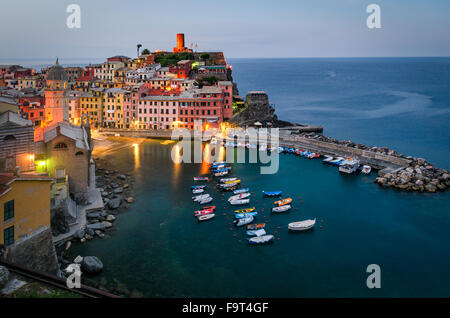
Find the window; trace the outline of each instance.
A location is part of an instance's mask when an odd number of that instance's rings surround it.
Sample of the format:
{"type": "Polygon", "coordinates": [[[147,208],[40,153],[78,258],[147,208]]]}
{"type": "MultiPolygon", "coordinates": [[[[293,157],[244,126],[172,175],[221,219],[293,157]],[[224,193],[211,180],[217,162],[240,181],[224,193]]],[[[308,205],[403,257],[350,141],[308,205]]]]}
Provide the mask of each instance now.
{"type": "Polygon", "coordinates": [[[10,201],[4,203],[4,221],[6,221],[14,217],[14,200],[10,200],[10,201]]]}
{"type": "Polygon", "coordinates": [[[14,226],[12,226],[10,227],[5,229],[4,232],[4,245],[7,246],[8,246],[14,243],[14,226]]]}
{"type": "Polygon", "coordinates": [[[59,142],[61,143],[57,143],[54,147],[54,149],[67,149],[67,145],[65,143],[59,142]]]}

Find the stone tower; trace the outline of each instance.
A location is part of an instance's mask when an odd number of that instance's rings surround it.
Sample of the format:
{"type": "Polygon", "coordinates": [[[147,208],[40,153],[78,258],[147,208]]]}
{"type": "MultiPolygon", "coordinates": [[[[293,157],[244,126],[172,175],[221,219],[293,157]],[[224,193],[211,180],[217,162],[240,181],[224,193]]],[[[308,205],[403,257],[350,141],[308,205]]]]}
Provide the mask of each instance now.
{"type": "Polygon", "coordinates": [[[63,67],[59,65],[58,58],[55,65],[49,69],[46,80],[46,83],[44,91],[45,95],[45,121],[44,126],[48,127],[54,124],[64,121],[69,121],[69,116],[67,94],[67,87],[68,77],[63,67]]]}

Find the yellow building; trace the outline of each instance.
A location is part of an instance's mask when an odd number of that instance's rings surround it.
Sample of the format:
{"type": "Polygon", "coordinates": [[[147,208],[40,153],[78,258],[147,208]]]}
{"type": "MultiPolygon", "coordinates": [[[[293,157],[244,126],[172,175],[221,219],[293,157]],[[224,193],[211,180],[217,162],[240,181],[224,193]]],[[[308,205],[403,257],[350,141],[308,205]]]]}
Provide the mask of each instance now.
{"type": "MultiPolygon", "coordinates": [[[[80,118],[84,113],[88,116],[91,127],[100,127],[102,123],[103,111],[103,88],[91,88],[90,92],[85,95],[81,97],[79,103],[81,112],[80,113],[80,118]]],[[[76,123],[79,124],[80,122],[76,123]]]]}
{"type": "Polygon", "coordinates": [[[50,189],[53,178],[32,174],[23,174],[17,175],[10,173],[0,173],[0,243],[6,247],[10,246],[27,238],[31,235],[44,228],[50,228],[50,189]]]}
{"type": "Polygon", "coordinates": [[[34,89],[38,87],[38,77],[36,76],[26,76],[18,79],[18,90],[22,90],[28,88],[34,89]]]}
{"type": "Polygon", "coordinates": [[[124,128],[124,118],[123,114],[124,104],[124,95],[130,91],[119,88],[112,88],[105,91],[103,95],[103,127],[114,128],[124,128]]]}

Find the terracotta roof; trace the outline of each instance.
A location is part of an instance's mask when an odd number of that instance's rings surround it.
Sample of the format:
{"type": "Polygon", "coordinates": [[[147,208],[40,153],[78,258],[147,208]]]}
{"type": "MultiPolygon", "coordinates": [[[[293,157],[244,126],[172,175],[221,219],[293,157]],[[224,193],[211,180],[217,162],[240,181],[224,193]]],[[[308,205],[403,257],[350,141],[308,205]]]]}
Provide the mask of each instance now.
{"type": "Polygon", "coordinates": [[[25,173],[21,174],[18,176],[16,176],[12,173],[8,173],[2,172],[4,173],[0,173],[0,196],[8,192],[11,188],[10,184],[15,181],[35,180],[38,181],[52,181],[54,178],[48,176],[35,174],[33,173],[25,173]]]}

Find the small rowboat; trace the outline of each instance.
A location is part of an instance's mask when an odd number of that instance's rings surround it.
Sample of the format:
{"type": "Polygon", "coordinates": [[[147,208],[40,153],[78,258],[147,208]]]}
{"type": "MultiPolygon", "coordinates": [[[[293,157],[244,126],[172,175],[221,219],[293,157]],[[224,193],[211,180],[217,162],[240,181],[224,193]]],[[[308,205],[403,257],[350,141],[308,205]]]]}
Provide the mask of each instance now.
{"type": "Polygon", "coordinates": [[[274,236],[272,235],[262,235],[264,236],[260,236],[251,238],[248,239],[248,243],[250,244],[257,245],[272,242],[274,238],[274,236]]]}
{"type": "Polygon", "coordinates": [[[210,197],[210,194],[202,194],[200,195],[199,195],[192,197],[192,200],[197,201],[199,201],[207,198],[210,197]]]}
{"type": "Polygon", "coordinates": [[[290,204],[292,202],[292,198],[288,198],[280,200],[274,202],[274,205],[279,206],[290,204]]]}
{"type": "Polygon", "coordinates": [[[246,231],[246,234],[249,236],[258,236],[256,237],[266,235],[266,233],[265,229],[259,229],[257,230],[250,230],[246,231]]]}
{"type": "Polygon", "coordinates": [[[224,164],[220,164],[218,165],[213,165],[209,168],[212,170],[216,169],[220,169],[226,167],[226,165],[224,164]]]}
{"type": "Polygon", "coordinates": [[[190,187],[192,188],[190,189],[202,189],[206,188],[207,185],[194,185],[190,187]]]}
{"type": "Polygon", "coordinates": [[[222,183],[226,183],[226,182],[238,180],[238,178],[236,177],[232,177],[228,178],[224,178],[220,179],[221,184],[222,183]]]}
{"type": "Polygon", "coordinates": [[[242,193],[249,192],[249,188],[243,188],[235,190],[234,189],[233,194],[238,194],[242,193]]]}
{"type": "Polygon", "coordinates": [[[219,186],[218,184],[219,188],[223,188],[223,189],[235,187],[239,184],[235,182],[231,182],[233,183],[219,184],[219,186]]]}
{"type": "Polygon", "coordinates": [[[230,171],[232,169],[228,167],[224,167],[226,168],[215,169],[212,171],[217,173],[218,172],[230,171]]]}
{"type": "Polygon", "coordinates": [[[310,219],[308,220],[293,222],[288,224],[288,229],[291,230],[296,231],[300,231],[307,230],[313,228],[316,222],[316,219],[310,219]]]}
{"type": "Polygon", "coordinates": [[[193,189],[192,192],[194,194],[198,194],[204,192],[204,189],[193,189]]]}
{"type": "Polygon", "coordinates": [[[213,202],[213,198],[212,197],[208,197],[204,199],[198,201],[198,203],[202,204],[206,204],[211,202],[212,200],[213,202]]]}
{"type": "Polygon", "coordinates": [[[237,189],[237,185],[233,185],[229,187],[219,187],[219,190],[222,191],[235,191],[233,190],[237,189]]]}
{"type": "Polygon", "coordinates": [[[208,177],[194,177],[193,180],[196,181],[207,181],[209,180],[208,177]]]}
{"type": "Polygon", "coordinates": [[[220,171],[222,172],[218,172],[214,173],[214,176],[217,177],[224,176],[228,174],[230,172],[226,171],[220,171]]]}
{"type": "Polygon", "coordinates": [[[208,207],[203,207],[202,210],[215,210],[216,208],[216,206],[206,206],[208,207]]]}
{"type": "Polygon", "coordinates": [[[250,207],[252,208],[246,208],[233,211],[236,213],[247,213],[255,211],[255,207],[250,207]]]}
{"type": "Polygon", "coordinates": [[[253,222],[254,218],[253,216],[250,216],[236,220],[233,221],[235,225],[239,227],[242,226],[246,225],[252,222],[253,222]]]}
{"type": "Polygon", "coordinates": [[[235,179],[237,180],[226,181],[222,183],[226,184],[237,184],[241,182],[241,181],[240,179],[235,179]]]}
{"type": "Polygon", "coordinates": [[[281,206],[280,206],[272,208],[272,212],[274,213],[278,213],[285,212],[291,209],[291,205],[283,205],[281,206]]]}
{"type": "Polygon", "coordinates": [[[236,199],[238,200],[233,200],[229,202],[232,205],[241,205],[248,204],[250,201],[250,199],[236,199]]]}
{"type": "Polygon", "coordinates": [[[222,162],[213,162],[211,165],[212,167],[226,164],[226,162],[224,161],[220,161],[222,162]]]}
{"type": "Polygon", "coordinates": [[[214,210],[199,210],[194,212],[194,216],[197,217],[203,215],[211,214],[214,213],[214,210]]]}
{"type": "Polygon", "coordinates": [[[199,221],[204,221],[209,220],[215,217],[215,214],[208,214],[204,215],[201,215],[197,217],[198,221],[201,222],[199,221]]]}
{"type": "Polygon", "coordinates": [[[250,195],[250,193],[246,192],[248,193],[242,193],[234,195],[229,198],[228,199],[229,202],[236,200],[244,199],[249,197],[250,195]]]}
{"type": "Polygon", "coordinates": [[[282,191],[262,191],[264,196],[271,197],[281,196],[282,195],[282,191]]]}
{"type": "Polygon", "coordinates": [[[371,172],[371,167],[368,165],[364,165],[362,168],[361,172],[364,174],[370,174],[371,172]]]}
{"type": "Polygon", "coordinates": [[[247,213],[243,213],[235,214],[235,218],[238,219],[245,218],[250,216],[254,216],[253,217],[257,215],[259,213],[257,212],[251,212],[247,213]]]}
{"type": "Polygon", "coordinates": [[[260,223],[258,224],[251,224],[247,226],[247,229],[250,230],[256,230],[260,229],[265,228],[265,223],[260,223]]]}

